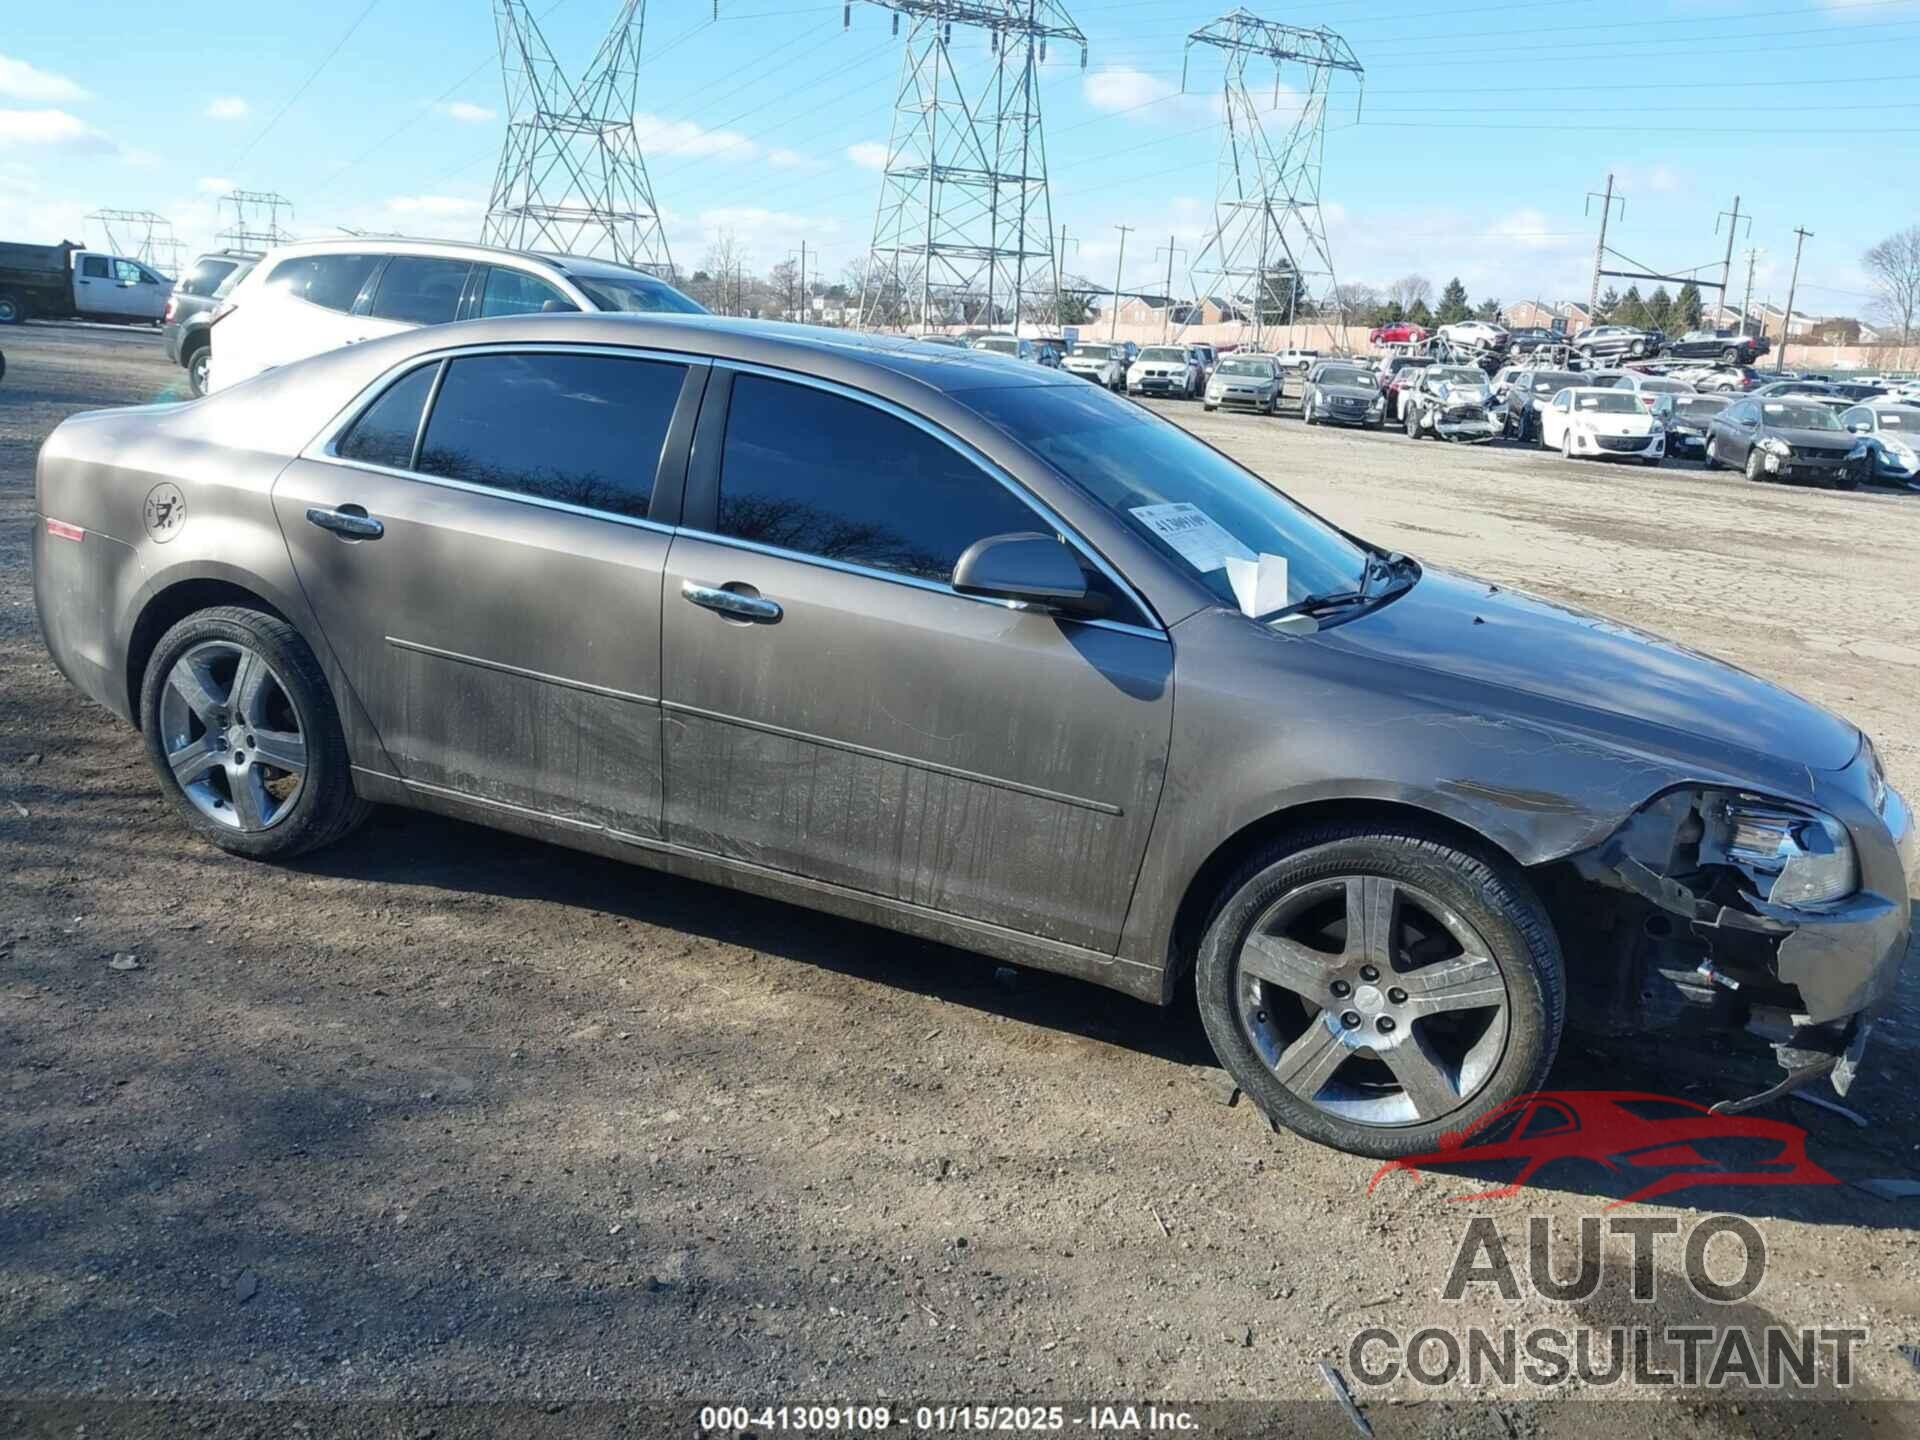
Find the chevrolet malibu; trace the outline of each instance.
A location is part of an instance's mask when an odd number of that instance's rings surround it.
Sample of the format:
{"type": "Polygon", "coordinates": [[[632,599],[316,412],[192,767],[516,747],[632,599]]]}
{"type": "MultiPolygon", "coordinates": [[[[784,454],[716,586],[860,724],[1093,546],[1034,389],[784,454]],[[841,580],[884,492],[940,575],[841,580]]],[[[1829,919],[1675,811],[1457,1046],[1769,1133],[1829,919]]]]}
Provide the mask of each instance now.
{"type": "Polygon", "coordinates": [[[551,314],[424,328],[288,365],[197,402],[74,415],[52,433],[37,461],[34,592],[49,651],[74,684],[133,724],[179,820],[213,847],[278,862],[344,838],[379,803],[436,811],[1079,977],[1161,1006],[1192,992],[1220,1061],[1268,1116],[1307,1137],[1381,1158],[1418,1153],[1544,1081],[1566,1021],[1645,1026],[1684,1007],[1770,1038],[1795,1085],[1829,1073],[1844,1090],[1908,942],[1912,822],[1867,741],[1852,725],[1756,677],[1614,622],[1431,566],[1346,533],[1168,421],[1071,376],[970,351],[707,317],[551,314]]]}

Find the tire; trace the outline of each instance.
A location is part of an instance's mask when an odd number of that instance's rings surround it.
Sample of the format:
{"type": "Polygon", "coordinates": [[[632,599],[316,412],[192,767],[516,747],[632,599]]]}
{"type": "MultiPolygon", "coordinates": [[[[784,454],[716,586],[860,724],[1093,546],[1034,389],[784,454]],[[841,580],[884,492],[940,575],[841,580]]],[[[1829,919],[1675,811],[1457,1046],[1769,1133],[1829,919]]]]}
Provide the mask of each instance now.
{"type": "Polygon", "coordinates": [[[1635,340],[1628,345],[1628,355],[1633,358],[1641,358],[1645,356],[1646,350],[1645,341],[1635,340]]]}
{"type": "Polygon", "coordinates": [[[1416,411],[1411,407],[1407,407],[1403,414],[1403,423],[1405,431],[1409,439],[1417,441],[1421,438],[1421,434],[1416,411]]]}
{"type": "Polygon", "coordinates": [[[1561,443],[1561,454],[1563,459],[1572,461],[1574,457],[1570,428],[1563,431],[1561,443]]]}
{"type": "Polygon", "coordinates": [[[1703,469],[1710,472],[1719,470],[1721,467],[1713,452],[1713,437],[1709,436],[1704,447],[1703,458],[1703,469]]]}
{"type": "Polygon", "coordinates": [[[1213,413],[1217,407],[1211,404],[1203,404],[1203,410],[1208,413],[1213,413]]]}
{"type": "Polygon", "coordinates": [[[23,323],[29,314],[25,301],[13,292],[0,290],[0,325],[6,325],[23,323]]]}
{"type": "Polygon", "coordinates": [[[1754,483],[1763,483],[1766,477],[1758,448],[1750,448],[1743,468],[1746,479],[1754,483]]]}
{"type": "Polygon", "coordinates": [[[190,351],[185,364],[190,392],[197,398],[204,397],[207,393],[208,366],[210,359],[210,344],[204,343],[190,351]]]}
{"type": "Polygon", "coordinates": [[[1314,417],[1311,406],[1303,399],[1302,410],[1302,415],[1303,423],[1308,426],[1312,426],[1318,423],[1314,417]]]}
{"type": "Polygon", "coordinates": [[[313,651],[292,627],[277,617],[242,607],[218,607],[191,614],[167,631],[151,654],[143,683],[139,711],[148,756],[170,801],[196,835],[232,853],[257,860],[284,860],[333,843],[362,823],[372,810],[353,790],[344,735],[330,691],[313,651]],[[246,656],[266,677],[236,707],[234,694],[246,656]],[[200,774],[184,787],[176,763],[190,751],[199,757],[200,774]],[[294,760],[297,745],[302,771],[280,770],[262,756],[294,760]],[[275,737],[256,746],[258,733],[275,737]],[[247,784],[245,802],[235,783],[247,784]]]}
{"type": "Polygon", "coordinates": [[[1663,457],[1657,456],[1649,456],[1642,459],[1641,463],[1650,468],[1657,468],[1661,466],[1663,462],[1663,457]]]}
{"type": "Polygon", "coordinates": [[[1740,363],[1739,351],[1735,348],[1729,347],[1722,351],[1720,356],[1722,363],[1731,365],[1740,363]]]}
{"type": "Polygon", "coordinates": [[[1195,966],[1196,996],[1204,1025],[1219,1061],[1271,1120],[1316,1143],[1382,1160],[1417,1153],[1546,1081],[1565,1021],[1565,981],[1560,949],[1544,908],[1516,866],[1414,824],[1312,826],[1263,849],[1227,881],[1201,939],[1195,966]],[[1421,945],[1446,938],[1453,953],[1429,966],[1405,964],[1404,937],[1425,932],[1421,945]],[[1390,922],[1369,946],[1365,918],[1385,904],[1390,922]],[[1287,949],[1247,947],[1256,933],[1292,940],[1287,949]],[[1363,937],[1355,943],[1347,915],[1359,918],[1363,937]],[[1425,969],[1443,969],[1442,975],[1412,983],[1425,969]],[[1328,948],[1335,929],[1343,933],[1339,950],[1328,948]],[[1293,1087],[1279,1077],[1292,1061],[1293,1087]]]}

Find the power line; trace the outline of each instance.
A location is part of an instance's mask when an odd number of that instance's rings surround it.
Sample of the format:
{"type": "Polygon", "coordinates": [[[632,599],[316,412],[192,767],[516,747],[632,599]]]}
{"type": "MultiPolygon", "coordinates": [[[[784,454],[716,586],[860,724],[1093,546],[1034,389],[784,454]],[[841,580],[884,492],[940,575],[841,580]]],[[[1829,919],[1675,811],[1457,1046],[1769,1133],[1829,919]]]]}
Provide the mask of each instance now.
{"type": "Polygon", "coordinates": [[[381,0],[370,1],[341,37],[314,68],[267,123],[240,152],[234,162],[236,166],[250,153],[306,91],[353,36],[381,0]]]}

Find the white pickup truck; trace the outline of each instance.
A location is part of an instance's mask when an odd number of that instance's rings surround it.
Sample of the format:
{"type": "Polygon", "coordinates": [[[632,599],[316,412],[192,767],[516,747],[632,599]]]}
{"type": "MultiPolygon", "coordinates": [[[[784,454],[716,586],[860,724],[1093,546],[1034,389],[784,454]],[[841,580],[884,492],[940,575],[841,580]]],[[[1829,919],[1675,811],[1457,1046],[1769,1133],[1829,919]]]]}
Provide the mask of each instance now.
{"type": "Polygon", "coordinates": [[[173,282],[137,260],[84,249],[69,243],[47,246],[0,242],[0,325],[18,323],[30,318],[77,318],[160,324],[173,282]]]}

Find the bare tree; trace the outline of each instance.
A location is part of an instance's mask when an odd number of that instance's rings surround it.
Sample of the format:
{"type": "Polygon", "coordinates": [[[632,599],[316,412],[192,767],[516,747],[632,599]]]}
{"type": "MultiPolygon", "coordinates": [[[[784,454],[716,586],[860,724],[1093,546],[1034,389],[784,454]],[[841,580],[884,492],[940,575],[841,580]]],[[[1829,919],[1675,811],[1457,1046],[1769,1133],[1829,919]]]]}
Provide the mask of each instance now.
{"type": "Polygon", "coordinates": [[[798,261],[789,259],[772,266],[768,276],[768,284],[776,297],[776,301],[787,318],[805,319],[802,300],[799,293],[798,261]]]}
{"type": "Polygon", "coordinates": [[[1358,323],[1360,318],[1371,314],[1383,301],[1379,289],[1364,283],[1350,282],[1336,285],[1332,298],[1335,304],[1351,323],[1358,323]]]}
{"type": "Polygon", "coordinates": [[[718,230],[698,269],[709,277],[705,285],[705,293],[696,293],[695,297],[718,314],[738,314],[743,310],[741,293],[746,254],[731,230],[718,230]]]}
{"type": "Polygon", "coordinates": [[[1387,298],[1400,307],[1403,312],[1410,312],[1416,304],[1425,304],[1432,300],[1433,292],[1432,284],[1426,277],[1416,274],[1409,274],[1394,281],[1386,287],[1387,298]]]}
{"type": "Polygon", "coordinates": [[[1895,233],[1867,250],[1862,259],[1875,293],[1871,314],[1890,330],[1897,331],[1898,343],[1904,346],[1920,338],[1920,224],[1895,233]]]}

